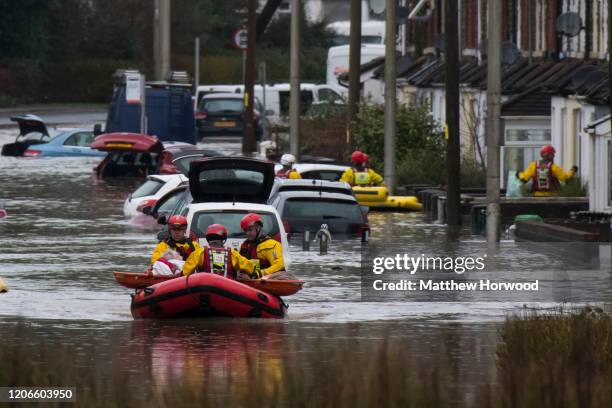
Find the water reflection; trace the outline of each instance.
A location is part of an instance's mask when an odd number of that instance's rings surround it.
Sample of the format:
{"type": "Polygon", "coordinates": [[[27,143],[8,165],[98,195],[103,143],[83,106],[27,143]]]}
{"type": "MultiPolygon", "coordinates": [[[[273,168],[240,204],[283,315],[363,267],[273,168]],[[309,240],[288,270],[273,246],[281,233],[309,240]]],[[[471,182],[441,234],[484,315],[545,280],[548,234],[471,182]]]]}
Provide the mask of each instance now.
{"type": "Polygon", "coordinates": [[[132,344],[130,354],[150,367],[151,378],[156,389],[161,392],[174,383],[178,377],[183,379],[184,385],[195,391],[205,389],[218,395],[236,393],[249,388],[254,376],[265,378],[265,391],[271,392],[280,385],[284,367],[282,363],[283,357],[293,345],[285,343],[285,326],[281,324],[268,324],[264,323],[252,324],[239,320],[213,319],[205,322],[197,321],[157,321],[137,321],[132,324],[130,344],[132,344]]]}

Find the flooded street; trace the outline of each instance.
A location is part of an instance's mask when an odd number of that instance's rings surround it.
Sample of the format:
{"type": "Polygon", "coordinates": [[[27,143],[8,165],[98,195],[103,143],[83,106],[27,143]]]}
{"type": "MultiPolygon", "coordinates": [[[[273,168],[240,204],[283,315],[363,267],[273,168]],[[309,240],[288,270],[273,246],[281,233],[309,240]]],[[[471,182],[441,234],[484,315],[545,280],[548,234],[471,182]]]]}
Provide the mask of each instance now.
{"type": "MultiPolygon", "coordinates": [[[[323,347],[331,356],[350,345],[358,351],[356,360],[381,344],[404,349],[424,365],[443,354],[454,364],[452,384],[469,403],[470,389],[495,383],[495,351],[498,325],[508,314],[520,312],[525,306],[554,307],[560,304],[553,298],[521,298],[467,295],[455,297],[438,293],[427,299],[400,297],[388,300],[362,302],[361,261],[363,249],[359,240],[345,241],[333,240],[327,255],[319,256],[316,243],[309,252],[302,251],[300,241],[293,241],[291,246],[292,272],[308,283],[303,290],[288,298],[289,316],[281,321],[227,319],[162,321],[158,320],[134,321],[130,313],[130,291],[114,281],[112,271],[143,271],[156,244],[156,229],[146,229],[130,222],[122,213],[123,200],[142,180],[96,182],[92,177],[92,169],[100,159],[82,158],[31,159],[0,157],[0,200],[6,200],[8,217],[0,221],[0,275],[11,289],[0,296],[0,332],[11,333],[3,340],[34,348],[41,342],[74,349],[74,365],[87,367],[95,351],[94,363],[102,367],[119,364],[120,369],[144,375],[145,381],[161,387],[182,378],[205,377],[221,395],[233,388],[248,383],[249,369],[245,363],[254,359],[268,367],[278,367],[282,376],[282,360],[300,358],[307,360],[323,347]],[[254,353],[251,344],[264,345],[264,353],[254,353]],[[28,340],[24,341],[23,330],[16,330],[22,325],[27,326],[28,340]]],[[[369,220],[372,231],[370,248],[385,247],[419,255],[423,253],[444,256],[448,254],[480,255],[486,252],[482,237],[465,234],[460,243],[448,243],[445,227],[427,222],[420,213],[370,213],[369,220]]],[[[490,275],[511,274],[529,276],[535,268],[554,269],[560,262],[553,256],[526,253],[531,249],[508,241],[503,243],[498,269],[485,271],[490,275]]],[[[592,294],[592,301],[603,302],[610,299],[612,288],[609,272],[602,269],[568,271],[574,294],[592,294]]],[[[224,140],[207,143],[205,147],[236,154],[241,148],[236,142],[224,140]]],[[[0,129],[0,145],[12,140],[14,129],[0,129]]]]}

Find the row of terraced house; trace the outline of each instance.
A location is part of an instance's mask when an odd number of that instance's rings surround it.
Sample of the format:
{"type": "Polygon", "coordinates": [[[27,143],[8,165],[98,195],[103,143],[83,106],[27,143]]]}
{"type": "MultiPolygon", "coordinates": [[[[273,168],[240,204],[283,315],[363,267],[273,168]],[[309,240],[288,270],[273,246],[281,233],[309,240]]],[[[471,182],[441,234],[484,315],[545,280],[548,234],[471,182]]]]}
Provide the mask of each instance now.
{"type": "MultiPolygon", "coordinates": [[[[612,211],[612,141],[609,116],[607,0],[503,0],[503,43],[502,108],[503,132],[501,155],[502,188],[506,184],[508,175],[523,169],[533,160],[538,158],[540,146],[550,143],[557,149],[556,161],[566,169],[577,164],[581,181],[588,185],[591,211],[612,211]]],[[[460,74],[460,90],[461,142],[463,156],[482,161],[486,154],[484,144],[487,74],[486,37],[487,27],[487,0],[459,0],[460,19],[459,32],[461,53],[460,74]]],[[[429,103],[433,116],[441,123],[445,123],[444,0],[433,0],[435,6],[427,20],[408,23],[405,27],[408,47],[397,61],[397,87],[400,103],[429,103]]],[[[382,101],[384,86],[384,60],[378,59],[362,66],[362,88],[364,97],[382,101]]]]}

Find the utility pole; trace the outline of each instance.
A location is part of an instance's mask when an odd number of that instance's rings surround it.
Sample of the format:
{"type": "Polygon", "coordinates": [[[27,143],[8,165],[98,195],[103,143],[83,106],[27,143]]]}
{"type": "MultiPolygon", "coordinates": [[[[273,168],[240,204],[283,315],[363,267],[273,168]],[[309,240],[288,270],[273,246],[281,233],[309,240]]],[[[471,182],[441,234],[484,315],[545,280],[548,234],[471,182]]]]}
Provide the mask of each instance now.
{"type": "Polygon", "coordinates": [[[299,128],[300,106],[300,37],[300,24],[301,0],[291,0],[290,52],[290,105],[289,109],[290,119],[290,151],[299,161],[299,128]]]}
{"type": "Polygon", "coordinates": [[[170,20],[170,0],[155,0],[154,7],[154,62],[154,72],[155,80],[163,80],[170,69],[170,20]]]}
{"type": "MultiPolygon", "coordinates": [[[[194,95],[196,94],[200,79],[200,37],[196,37],[195,40],[195,47],[194,54],[195,52],[194,73],[194,95]]],[[[197,100],[196,103],[198,102],[197,100]]]]}
{"type": "Polygon", "coordinates": [[[384,179],[390,194],[394,194],[395,188],[395,149],[396,127],[396,40],[396,0],[386,0],[385,51],[385,89],[384,136],[384,179]]]}
{"type": "Polygon", "coordinates": [[[245,124],[243,136],[242,152],[244,156],[249,156],[256,150],[254,120],[254,92],[255,70],[255,48],[256,26],[256,0],[248,0],[247,11],[247,44],[245,68],[245,83],[244,93],[245,115],[245,124]]]}
{"type": "Polygon", "coordinates": [[[459,226],[461,221],[460,216],[460,132],[459,109],[460,104],[459,83],[458,16],[458,6],[456,0],[445,0],[445,51],[446,59],[445,63],[446,79],[445,83],[446,103],[446,121],[448,132],[448,136],[446,153],[447,157],[447,192],[446,196],[447,224],[451,227],[459,226]]]}
{"type": "Polygon", "coordinates": [[[488,14],[487,35],[488,39],[487,50],[488,59],[487,88],[487,116],[486,121],[487,163],[487,206],[486,229],[487,243],[490,249],[495,249],[499,241],[500,233],[500,206],[499,202],[500,190],[500,153],[499,148],[501,132],[501,63],[502,25],[502,9],[501,0],[488,0],[488,14]]]}
{"type": "Polygon", "coordinates": [[[610,2],[605,2],[608,9],[608,24],[607,28],[608,38],[608,54],[609,58],[608,62],[609,66],[609,78],[608,82],[609,86],[609,101],[611,118],[610,118],[612,126],[612,7],[610,2]]]}
{"type": "MultiPolygon", "coordinates": [[[[359,106],[360,94],[360,71],[361,49],[361,0],[351,0],[350,21],[349,66],[349,95],[348,99],[349,109],[349,126],[353,126],[357,119],[357,115],[359,106]]],[[[349,134],[349,151],[354,147],[355,143],[352,130],[349,134]]]]}

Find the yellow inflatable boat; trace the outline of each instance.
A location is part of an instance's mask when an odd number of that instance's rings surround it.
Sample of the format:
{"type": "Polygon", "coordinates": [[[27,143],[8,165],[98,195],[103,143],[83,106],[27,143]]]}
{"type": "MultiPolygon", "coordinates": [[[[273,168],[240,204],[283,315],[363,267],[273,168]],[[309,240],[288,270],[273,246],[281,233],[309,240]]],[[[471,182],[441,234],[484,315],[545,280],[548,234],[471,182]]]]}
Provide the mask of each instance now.
{"type": "Polygon", "coordinates": [[[422,211],[422,205],[415,196],[389,196],[387,187],[364,187],[354,186],[353,188],[356,198],[360,205],[369,206],[371,210],[410,211],[422,211]]]}

